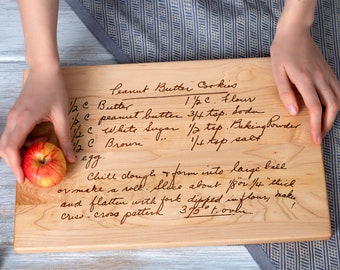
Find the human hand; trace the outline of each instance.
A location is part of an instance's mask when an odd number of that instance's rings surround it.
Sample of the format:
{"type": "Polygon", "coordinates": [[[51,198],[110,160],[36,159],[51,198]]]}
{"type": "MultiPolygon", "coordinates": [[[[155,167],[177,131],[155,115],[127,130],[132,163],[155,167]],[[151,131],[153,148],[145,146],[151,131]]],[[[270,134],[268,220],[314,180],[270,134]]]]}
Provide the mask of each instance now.
{"type": "Polygon", "coordinates": [[[57,71],[43,70],[31,70],[28,76],[22,91],[8,115],[6,126],[0,140],[0,155],[12,170],[16,177],[19,183],[24,182],[24,175],[22,165],[21,148],[26,144],[31,144],[26,138],[38,123],[50,121],[53,124],[56,136],[59,144],[69,162],[73,162],[75,158],[72,147],[68,119],[68,99],[63,77],[59,68],[57,71]]]}
{"type": "Polygon", "coordinates": [[[308,29],[304,31],[294,31],[281,28],[279,26],[271,47],[271,53],[273,74],[276,82],[281,100],[291,115],[297,115],[299,111],[296,95],[296,91],[300,93],[309,112],[310,116],[310,124],[313,141],[320,145],[323,137],[329,132],[333,125],[340,107],[340,84],[321,52],[313,40],[308,29]]]}

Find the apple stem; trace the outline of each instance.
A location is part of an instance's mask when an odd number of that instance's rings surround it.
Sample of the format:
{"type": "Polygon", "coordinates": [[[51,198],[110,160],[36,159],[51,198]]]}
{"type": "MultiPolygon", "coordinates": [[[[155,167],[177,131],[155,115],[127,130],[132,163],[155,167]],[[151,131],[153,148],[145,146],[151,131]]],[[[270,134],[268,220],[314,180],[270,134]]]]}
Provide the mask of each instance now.
{"type": "Polygon", "coordinates": [[[45,164],[46,163],[46,159],[47,155],[43,156],[43,157],[40,161],[41,164],[45,164]]]}

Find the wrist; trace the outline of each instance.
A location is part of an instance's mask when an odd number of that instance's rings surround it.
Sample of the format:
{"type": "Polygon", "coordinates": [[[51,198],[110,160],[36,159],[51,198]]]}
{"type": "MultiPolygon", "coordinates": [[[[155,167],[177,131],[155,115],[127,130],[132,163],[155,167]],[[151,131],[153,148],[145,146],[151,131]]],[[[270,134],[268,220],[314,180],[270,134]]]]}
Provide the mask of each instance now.
{"type": "Polygon", "coordinates": [[[296,0],[286,0],[285,3],[284,8],[278,22],[276,31],[282,33],[289,35],[308,33],[310,32],[310,29],[314,21],[315,10],[317,1],[315,0],[304,1],[296,0]]]}
{"type": "Polygon", "coordinates": [[[28,65],[30,70],[42,72],[47,73],[56,73],[60,72],[61,68],[60,62],[58,57],[44,57],[40,56],[38,57],[34,57],[26,56],[26,61],[28,65]]]}

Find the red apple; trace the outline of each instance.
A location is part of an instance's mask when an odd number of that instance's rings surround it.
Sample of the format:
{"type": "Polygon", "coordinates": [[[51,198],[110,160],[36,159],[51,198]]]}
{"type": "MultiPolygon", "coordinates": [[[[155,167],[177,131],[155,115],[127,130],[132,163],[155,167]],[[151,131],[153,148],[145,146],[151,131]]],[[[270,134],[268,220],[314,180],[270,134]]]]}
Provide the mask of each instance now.
{"type": "Polygon", "coordinates": [[[23,163],[23,168],[25,177],[32,183],[37,186],[42,187],[50,187],[58,184],[64,177],[66,173],[66,160],[62,151],[60,148],[53,144],[48,142],[37,142],[30,146],[26,152],[24,156],[23,163]]]}

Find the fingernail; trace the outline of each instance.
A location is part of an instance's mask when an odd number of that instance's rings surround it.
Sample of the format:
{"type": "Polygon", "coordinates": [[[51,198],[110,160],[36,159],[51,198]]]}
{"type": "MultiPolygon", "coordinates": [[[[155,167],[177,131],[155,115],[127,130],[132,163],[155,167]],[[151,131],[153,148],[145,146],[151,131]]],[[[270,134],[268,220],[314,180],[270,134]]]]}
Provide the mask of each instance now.
{"type": "Polygon", "coordinates": [[[24,179],[20,178],[17,178],[17,182],[20,184],[23,184],[24,183],[24,179]]]}
{"type": "Polygon", "coordinates": [[[322,137],[321,136],[317,137],[317,141],[316,139],[317,144],[320,144],[318,145],[322,144],[322,137]]]}
{"type": "Polygon", "coordinates": [[[288,109],[289,113],[292,115],[296,115],[297,113],[297,108],[293,105],[289,105],[287,109],[288,109]]]}
{"type": "Polygon", "coordinates": [[[69,153],[68,151],[66,155],[68,160],[72,162],[76,160],[76,157],[73,151],[70,151],[69,153]]]}

